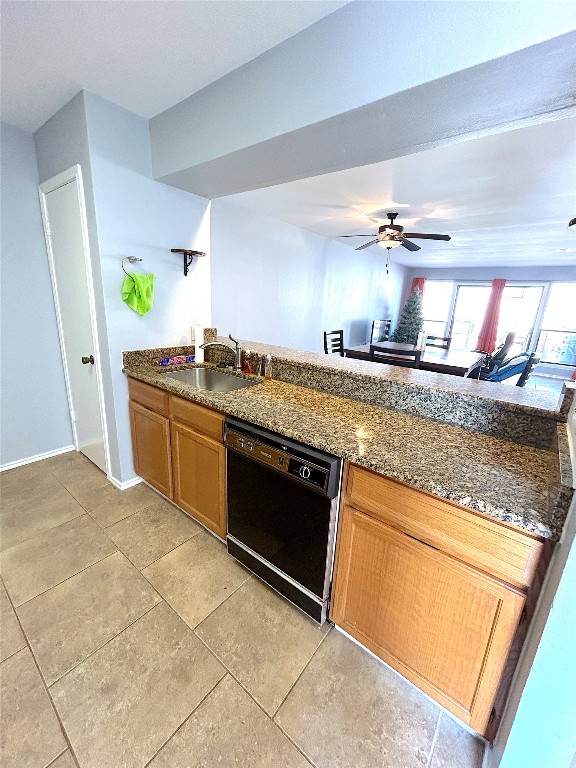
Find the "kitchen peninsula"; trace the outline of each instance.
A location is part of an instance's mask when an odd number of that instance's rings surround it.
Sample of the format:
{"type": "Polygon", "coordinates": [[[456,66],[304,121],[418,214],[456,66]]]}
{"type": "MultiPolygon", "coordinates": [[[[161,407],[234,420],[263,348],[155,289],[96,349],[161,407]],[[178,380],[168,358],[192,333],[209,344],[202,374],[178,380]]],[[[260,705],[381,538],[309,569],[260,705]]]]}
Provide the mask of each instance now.
{"type": "MultiPolygon", "coordinates": [[[[510,649],[527,630],[521,614],[533,604],[554,541],[559,538],[573,491],[567,446],[566,418],[575,391],[570,387],[557,404],[553,396],[441,375],[245,342],[243,346],[273,358],[274,380],[225,394],[195,389],[172,378],[156,362],[165,355],[190,353],[190,347],[124,353],[124,368],[130,379],[132,409],[156,428],[165,451],[166,487],[160,490],[193,515],[172,490],[172,473],[178,477],[178,461],[169,452],[185,429],[190,439],[213,454],[211,481],[223,484],[222,414],[234,416],[346,459],[331,619],[477,731],[490,737],[498,717],[498,692],[510,649]],[[197,410],[183,417],[186,402],[197,410]]],[[[212,500],[219,524],[207,526],[223,538],[222,486],[212,500]]],[[[136,454],[138,439],[133,429],[136,454]]]]}

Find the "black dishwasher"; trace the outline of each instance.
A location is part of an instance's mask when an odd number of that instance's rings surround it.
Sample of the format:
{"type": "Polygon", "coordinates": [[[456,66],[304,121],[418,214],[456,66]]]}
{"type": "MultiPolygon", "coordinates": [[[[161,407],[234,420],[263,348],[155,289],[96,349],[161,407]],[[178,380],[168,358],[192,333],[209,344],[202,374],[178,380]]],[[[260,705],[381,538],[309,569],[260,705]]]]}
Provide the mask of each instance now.
{"type": "Polygon", "coordinates": [[[321,624],[327,615],[337,519],[341,471],[341,459],[246,422],[231,418],[226,420],[225,433],[227,477],[228,551],[263,580],[321,624]]]}

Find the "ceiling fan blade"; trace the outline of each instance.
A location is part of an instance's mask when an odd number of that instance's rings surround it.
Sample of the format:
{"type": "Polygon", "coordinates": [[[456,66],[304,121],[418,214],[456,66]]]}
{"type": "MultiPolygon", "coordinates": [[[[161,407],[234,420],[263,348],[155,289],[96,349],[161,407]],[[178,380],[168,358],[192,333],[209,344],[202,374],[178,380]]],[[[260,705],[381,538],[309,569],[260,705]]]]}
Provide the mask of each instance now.
{"type": "Polygon", "coordinates": [[[449,235],[435,234],[408,233],[407,233],[403,233],[405,237],[414,238],[424,239],[439,240],[448,241],[452,239],[449,235]]]}
{"type": "Polygon", "coordinates": [[[420,246],[417,245],[405,239],[403,239],[401,243],[401,245],[411,251],[417,251],[421,249],[420,246]]]}
{"type": "Polygon", "coordinates": [[[374,244],[379,242],[379,239],[376,239],[362,245],[355,249],[355,250],[359,250],[364,249],[374,244]]]}
{"type": "Polygon", "coordinates": [[[370,234],[363,234],[347,235],[337,236],[341,238],[346,237],[373,237],[376,235],[372,233],[368,233],[370,234]]]}

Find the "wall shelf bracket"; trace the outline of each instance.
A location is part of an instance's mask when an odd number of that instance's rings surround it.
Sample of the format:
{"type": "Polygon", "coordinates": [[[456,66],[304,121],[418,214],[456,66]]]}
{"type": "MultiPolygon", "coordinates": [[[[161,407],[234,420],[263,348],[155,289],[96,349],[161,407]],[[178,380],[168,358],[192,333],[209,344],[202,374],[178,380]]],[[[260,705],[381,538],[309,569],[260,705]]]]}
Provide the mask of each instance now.
{"type": "Polygon", "coordinates": [[[171,253],[178,253],[183,254],[183,260],[184,276],[188,276],[189,267],[191,266],[194,256],[203,256],[207,255],[203,252],[194,250],[178,249],[171,249],[171,253]]]}

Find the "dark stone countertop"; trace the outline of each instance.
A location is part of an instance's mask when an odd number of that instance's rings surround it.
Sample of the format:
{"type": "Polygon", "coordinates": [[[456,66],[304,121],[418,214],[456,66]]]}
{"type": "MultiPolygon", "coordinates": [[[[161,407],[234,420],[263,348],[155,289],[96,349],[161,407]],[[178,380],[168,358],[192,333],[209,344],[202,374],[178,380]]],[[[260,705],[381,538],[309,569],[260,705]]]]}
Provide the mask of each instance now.
{"type": "Polygon", "coordinates": [[[469,428],[437,421],[413,414],[276,380],[260,381],[259,385],[224,394],[195,389],[169,377],[169,372],[153,364],[150,356],[125,353],[125,371],[127,375],[222,412],[253,423],[339,456],[379,473],[518,527],[533,534],[556,540],[560,537],[573,489],[566,485],[566,474],[561,478],[557,440],[551,448],[540,448],[487,435],[469,428]]]}

